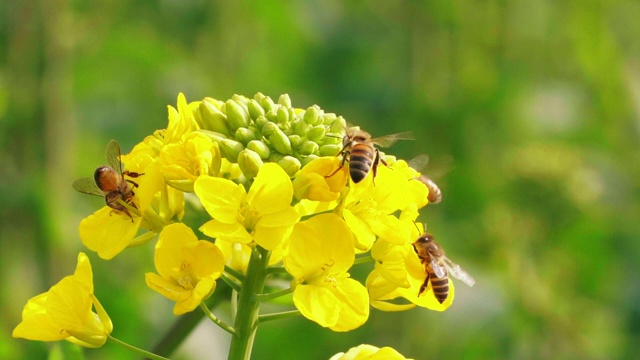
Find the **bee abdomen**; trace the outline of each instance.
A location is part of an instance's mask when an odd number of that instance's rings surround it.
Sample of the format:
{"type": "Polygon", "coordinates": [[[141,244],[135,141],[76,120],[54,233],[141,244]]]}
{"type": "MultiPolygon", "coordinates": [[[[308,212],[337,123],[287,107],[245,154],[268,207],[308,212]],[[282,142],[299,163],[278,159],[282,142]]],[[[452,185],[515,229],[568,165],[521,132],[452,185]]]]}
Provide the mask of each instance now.
{"type": "Polygon", "coordinates": [[[443,303],[448,296],[449,290],[448,279],[447,277],[441,278],[437,278],[432,275],[431,280],[432,289],[435,296],[439,303],[443,303]]]}
{"type": "Polygon", "coordinates": [[[353,148],[351,154],[349,161],[349,167],[350,175],[355,184],[361,181],[366,177],[370,170],[372,165],[374,153],[366,149],[353,148]]]}

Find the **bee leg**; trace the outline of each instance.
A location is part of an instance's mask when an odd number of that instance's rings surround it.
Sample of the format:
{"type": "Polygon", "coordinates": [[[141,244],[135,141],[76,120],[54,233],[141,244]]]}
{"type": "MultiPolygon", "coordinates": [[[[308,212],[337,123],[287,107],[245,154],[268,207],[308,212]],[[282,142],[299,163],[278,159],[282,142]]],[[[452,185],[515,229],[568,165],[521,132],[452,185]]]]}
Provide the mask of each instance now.
{"type": "Polygon", "coordinates": [[[127,171],[125,171],[121,174],[128,176],[132,178],[136,178],[140,176],[144,175],[144,173],[140,173],[127,171]]]}
{"type": "Polygon", "coordinates": [[[418,295],[418,297],[425,291],[428,286],[430,278],[430,275],[427,271],[427,276],[425,280],[421,286],[418,295]]]}
{"type": "Polygon", "coordinates": [[[380,157],[379,150],[377,149],[375,149],[375,157],[371,168],[372,170],[373,175],[372,182],[375,187],[375,179],[377,175],[377,170],[378,166],[381,161],[386,165],[386,162],[380,157]]]}
{"type": "Polygon", "coordinates": [[[139,186],[140,185],[135,182],[131,180],[127,179],[124,180],[131,184],[136,188],[139,187],[139,186]]]}
{"type": "Polygon", "coordinates": [[[343,158],[341,162],[339,167],[333,172],[330,174],[325,176],[325,178],[327,178],[331,177],[336,174],[339,170],[343,168],[345,163],[349,157],[350,153],[349,151],[342,151],[343,158]]]}

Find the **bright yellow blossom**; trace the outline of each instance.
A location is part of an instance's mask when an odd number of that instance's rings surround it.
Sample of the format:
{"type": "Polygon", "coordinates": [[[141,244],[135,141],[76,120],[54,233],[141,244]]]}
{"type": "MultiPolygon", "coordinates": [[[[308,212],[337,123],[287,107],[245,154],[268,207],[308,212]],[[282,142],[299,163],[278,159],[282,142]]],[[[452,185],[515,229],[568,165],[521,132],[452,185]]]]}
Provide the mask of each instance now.
{"type": "Polygon", "coordinates": [[[301,218],[294,208],[290,205],[293,197],[293,190],[290,178],[281,167],[273,163],[267,163],[261,167],[248,193],[243,186],[226,179],[204,176],[199,177],[194,186],[195,193],[200,199],[204,207],[213,219],[204,224],[200,229],[206,235],[226,241],[243,243],[247,244],[253,241],[267,250],[273,250],[280,246],[291,232],[294,224],[301,218]]]}
{"type": "Polygon", "coordinates": [[[29,300],[22,313],[22,322],[15,327],[12,337],[41,341],[49,341],[66,340],[82,346],[93,348],[102,346],[106,341],[113,328],[112,322],[104,309],[93,293],[93,276],[91,267],[88,257],[80,252],[76,269],[73,275],[65,277],[47,292],[34,297],[29,300]],[[97,312],[91,311],[93,306],[97,312]]]}
{"type": "Polygon", "coordinates": [[[196,119],[195,113],[199,112],[199,108],[200,102],[187,103],[186,99],[183,93],[179,93],[177,101],[177,109],[170,106],[168,106],[168,125],[164,136],[165,144],[177,143],[181,141],[183,136],[199,129],[199,126],[196,119]]]}
{"type": "Polygon", "coordinates": [[[293,299],[295,305],[305,317],[335,331],[348,331],[359,327],[367,320],[369,313],[369,298],[365,287],[354,279],[349,278],[348,269],[353,265],[355,254],[353,235],[342,219],[333,214],[322,214],[295,225],[283,257],[286,270],[294,277],[293,284],[294,290],[293,299]]]}
{"type": "Polygon", "coordinates": [[[321,157],[313,160],[303,167],[301,171],[296,176],[293,185],[296,198],[300,200],[305,199],[323,202],[337,200],[347,183],[349,175],[347,166],[344,166],[330,177],[327,177],[339,168],[341,160],[337,157],[321,157]]]}
{"type": "Polygon", "coordinates": [[[205,135],[198,133],[190,133],[183,136],[183,140],[179,142],[168,144],[162,147],[160,154],[160,162],[163,174],[168,185],[185,192],[193,192],[193,185],[198,176],[202,175],[217,176],[220,170],[221,164],[221,155],[217,144],[205,135]]]}
{"type": "Polygon", "coordinates": [[[356,347],[352,348],[346,353],[339,353],[331,357],[330,360],[411,360],[406,358],[392,348],[388,347],[379,348],[368,344],[363,344],[356,347]]]}
{"type": "Polygon", "coordinates": [[[380,165],[374,186],[372,182],[367,186],[355,187],[347,197],[342,215],[356,237],[356,247],[360,250],[366,250],[370,249],[377,236],[382,237],[389,241],[398,244],[406,242],[408,234],[405,226],[398,218],[391,214],[401,209],[405,196],[403,187],[407,184],[403,174],[380,165]]]}
{"type": "Polygon", "coordinates": [[[150,208],[157,192],[162,190],[164,183],[161,173],[157,164],[153,163],[140,172],[145,174],[135,179],[140,186],[136,188],[133,200],[142,216],[134,214],[133,219],[123,213],[106,206],[103,207],[88,217],[82,220],[79,226],[79,234],[82,241],[90,250],[97,252],[100,257],[107,260],[112,258],[129,246],[137,245],[145,240],[151,239],[162,224],[156,224],[161,218],[150,208]],[[141,227],[152,231],[135,238],[141,227]]]}
{"type": "Polygon", "coordinates": [[[175,223],[165,227],[160,234],[156,247],[154,262],[158,274],[152,273],[147,273],[145,278],[148,286],[169,299],[176,302],[173,311],[176,316],[194,310],[201,302],[212,294],[216,286],[216,279],[220,277],[224,269],[224,256],[215,244],[204,240],[198,240],[193,231],[182,223],[175,223]]]}

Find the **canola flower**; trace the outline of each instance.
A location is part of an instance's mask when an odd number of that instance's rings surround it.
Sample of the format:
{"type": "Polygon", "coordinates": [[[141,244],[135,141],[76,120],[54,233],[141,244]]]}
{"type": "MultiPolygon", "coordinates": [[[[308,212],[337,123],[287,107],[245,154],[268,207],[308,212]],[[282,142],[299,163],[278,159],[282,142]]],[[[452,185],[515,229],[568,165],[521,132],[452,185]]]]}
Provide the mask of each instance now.
{"type": "MultiPolygon", "coordinates": [[[[304,109],[294,108],[287,94],[275,101],[259,93],[252,98],[236,95],[225,101],[209,98],[189,103],[183,94],[179,94],[176,107],[168,106],[168,125],[146,137],[127,154],[120,156],[125,170],[145,174],[137,178],[131,218],[106,206],[81,221],[79,228],[80,238],[87,248],[106,260],[125,255],[128,247],[145,245],[155,239],[155,272],[147,272],[144,280],[150,289],[174,302],[173,315],[181,315],[200,308],[207,317],[231,335],[229,359],[248,359],[258,326],[263,322],[300,316],[336,332],[352,331],[366,323],[372,308],[384,311],[402,311],[417,307],[443,312],[453,303],[454,291],[451,280],[449,297],[441,304],[436,299],[430,285],[418,296],[426,276],[425,269],[411,245],[420,234],[419,212],[428,202],[429,189],[417,179],[420,174],[403,160],[381,153],[386,164],[378,166],[375,181],[371,170],[364,180],[356,184],[350,180],[347,162],[341,169],[342,138],[347,128],[346,120],[315,105],[304,109]],[[220,281],[232,289],[233,323],[226,323],[214,315],[206,302],[220,287],[220,281]],[[289,311],[264,314],[261,305],[265,302],[288,303],[289,311]],[[364,284],[350,276],[351,268],[370,265],[370,272],[364,284]],[[203,222],[187,225],[182,221],[186,211],[199,211],[203,222]],[[271,282],[271,277],[288,280],[289,287],[279,281],[271,282]]],[[[109,339],[126,346],[109,335],[113,328],[108,317],[93,294],[90,265],[85,255],[81,253],[76,274],[63,280],[48,292],[29,300],[14,336],[43,341],[67,340],[89,347],[99,347],[109,339]],[[64,295],[81,305],[71,326],[61,320],[70,321],[71,317],[55,315],[68,310],[69,301],[55,300],[64,295]],[[92,304],[98,313],[89,312],[92,304]]],[[[361,345],[330,359],[406,359],[394,349],[361,345]]],[[[144,353],[148,357],[161,358],[154,354],[144,353]]]]}

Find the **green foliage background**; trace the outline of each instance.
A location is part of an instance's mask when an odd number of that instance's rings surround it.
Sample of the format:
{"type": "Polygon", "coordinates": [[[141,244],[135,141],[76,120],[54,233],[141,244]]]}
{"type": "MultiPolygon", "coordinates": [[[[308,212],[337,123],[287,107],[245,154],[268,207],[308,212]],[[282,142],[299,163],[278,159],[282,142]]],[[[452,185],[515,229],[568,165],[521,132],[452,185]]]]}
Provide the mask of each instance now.
{"type": "MultiPolygon", "coordinates": [[[[474,288],[457,287],[456,302],[445,314],[416,309],[402,314],[374,311],[367,325],[350,333],[333,333],[299,317],[261,326],[252,358],[323,359],[361,343],[392,347],[413,359],[532,358],[593,359],[634,358],[640,338],[640,186],[640,21],[640,3],[633,0],[524,0],[348,1],[106,1],[0,1],[0,285],[0,359],[45,358],[49,349],[73,359],[83,355],[64,344],[47,344],[10,338],[25,302],[73,271],[78,251],[86,251],[76,232],[79,221],[103,204],[72,191],[71,182],[104,162],[104,148],[110,138],[119,140],[125,152],[153,130],[166,127],[166,104],[175,105],[178,91],[192,101],[208,96],[226,100],[236,93],[251,97],[258,91],[275,98],[288,92],[297,108],[317,104],[378,135],[411,130],[419,140],[395,145],[389,152],[408,159],[425,152],[432,158],[426,172],[437,178],[445,196],[442,204],[427,207],[421,215],[451,256],[478,280],[474,288]]],[[[114,321],[116,337],[150,350],[174,321],[170,303],[144,286],[144,272],[153,270],[151,245],[128,250],[108,263],[89,253],[94,268],[96,293],[114,321]]],[[[228,337],[206,321],[175,355],[177,359],[225,358],[228,337]]],[[[109,342],[104,348],[83,352],[90,359],[135,358],[109,342]]],[[[216,310],[228,317],[228,305],[216,310]]],[[[365,266],[353,274],[364,278],[365,266]]]]}

